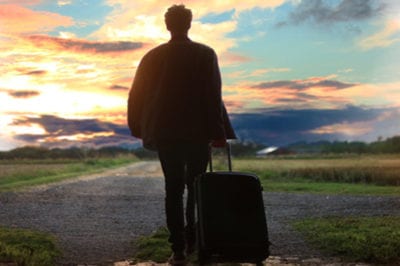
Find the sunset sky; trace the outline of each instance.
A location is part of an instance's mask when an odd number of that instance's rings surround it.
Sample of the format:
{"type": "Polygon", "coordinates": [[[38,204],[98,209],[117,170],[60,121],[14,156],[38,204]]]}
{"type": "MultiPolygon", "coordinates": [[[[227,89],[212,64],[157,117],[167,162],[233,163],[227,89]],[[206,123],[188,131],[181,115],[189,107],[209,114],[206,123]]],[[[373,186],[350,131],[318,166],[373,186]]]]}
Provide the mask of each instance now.
{"type": "Polygon", "coordinates": [[[400,134],[400,0],[244,0],[189,1],[149,0],[0,0],[0,151],[26,145],[41,145],[51,147],[119,145],[137,143],[130,135],[126,123],[126,104],[128,92],[140,59],[149,49],[169,40],[169,34],[164,25],[163,16],[169,5],[182,3],[192,10],[194,18],[189,36],[193,41],[202,42],[214,48],[218,55],[223,81],[223,97],[238,135],[242,140],[255,140],[268,145],[282,145],[302,140],[309,141],[327,140],[372,141],[400,134]]]}

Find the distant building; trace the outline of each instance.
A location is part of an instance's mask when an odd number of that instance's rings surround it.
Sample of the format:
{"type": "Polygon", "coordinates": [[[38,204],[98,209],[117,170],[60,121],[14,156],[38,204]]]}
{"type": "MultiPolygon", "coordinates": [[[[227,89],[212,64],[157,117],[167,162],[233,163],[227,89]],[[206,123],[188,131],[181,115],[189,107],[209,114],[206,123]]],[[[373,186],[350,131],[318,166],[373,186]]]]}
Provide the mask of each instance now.
{"type": "Polygon", "coordinates": [[[282,155],[295,154],[295,152],[290,150],[286,148],[280,147],[271,146],[266,148],[265,148],[257,152],[256,155],[258,157],[262,157],[276,155],[282,155]]]}
{"type": "Polygon", "coordinates": [[[278,149],[278,147],[270,146],[272,147],[268,147],[261,150],[256,153],[257,156],[261,157],[266,156],[270,154],[278,149]]]}

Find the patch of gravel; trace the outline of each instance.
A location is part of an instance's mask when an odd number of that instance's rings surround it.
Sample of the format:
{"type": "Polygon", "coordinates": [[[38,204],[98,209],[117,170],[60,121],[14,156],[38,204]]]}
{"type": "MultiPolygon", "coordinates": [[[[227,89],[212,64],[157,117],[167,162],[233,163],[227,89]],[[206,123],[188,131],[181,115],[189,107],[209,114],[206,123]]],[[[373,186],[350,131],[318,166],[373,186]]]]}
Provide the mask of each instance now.
{"type": "MultiPolygon", "coordinates": [[[[115,262],[131,258],[135,253],[133,242],[141,236],[149,234],[161,226],[165,226],[164,203],[164,183],[159,162],[141,162],[117,169],[106,171],[100,174],[86,176],[54,184],[17,192],[0,193],[0,225],[39,230],[55,235],[64,255],[59,261],[59,265],[111,265],[115,262]]],[[[339,195],[329,196],[309,194],[275,193],[266,192],[264,197],[271,243],[271,252],[272,256],[294,256],[302,258],[323,257],[318,252],[307,245],[300,234],[291,228],[290,223],[294,220],[309,217],[344,216],[367,216],[400,215],[400,196],[347,196],[339,195]]]]}

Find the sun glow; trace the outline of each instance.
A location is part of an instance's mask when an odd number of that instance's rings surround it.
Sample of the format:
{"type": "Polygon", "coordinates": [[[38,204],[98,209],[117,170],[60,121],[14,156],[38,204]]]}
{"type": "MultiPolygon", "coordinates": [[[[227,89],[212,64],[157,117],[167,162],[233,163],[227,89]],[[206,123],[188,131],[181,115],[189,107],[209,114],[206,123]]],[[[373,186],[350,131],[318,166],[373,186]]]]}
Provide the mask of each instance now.
{"type": "Polygon", "coordinates": [[[71,135],[65,136],[61,136],[44,138],[43,141],[59,141],[63,140],[74,141],[82,141],[92,139],[99,137],[106,137],[113,136],[114,134],[114,132],[98,132],[96,133],[87,133],[89,134],[82,133],[71,135]]]}
{"type": "Polygon", "coordinates": [[[327,126],[324,126],[310,131],[310,133],[319,134],[338,134],[336,133],[343,134],[349,136],[356,136],[361,134],[365,134],[371,131],[372,129],[372,123],[364,122],[359,122],[357,123],[345,123],[335,124],[327,126]]]}
{"type": "Polygon", "coordinates": [[[46,131],[41,125],[33,123],[29,123],[31,124],[18,125],[10,126],[8,128],[13,135],[22,135],[26,134],[33,135],[43,135],[47,133],[46,131]]]}
{"type": "MultiPolygon", "coordinates": [[[[333,0],[318,6],[311,1],[287,0],[251,0],[245,1],[231,0],[200,1],[181,0],[194,14],[188,38],[212,47],[217,54],[223,82],[223,98],[230,114],[268,114],[269,109],[298,111],[307,110],[311,113],[328,111],[332,115],[305,129],[301,125],[311,123],[308,116],[301,117],[297,127],[293,125],[293,135],[301,139],[306,135],[318,134],[322,139],[325,135],[366,139],[364,134],[385,136],[398,134],[400,127],[398,121],[400,102],[399,60],[400,52],[400,6],[397,1],[386,0],[378,12],[366,12],[379,10],[369,0],[343,5],[341,0],[333,0]],[[379,121],[373,118],[385,112],[392,114],[379,121]],[[343,33],[338,39],[329,32],[343,33]],[[363,14],[348,16],[358,10],[363,14]],[[313,10],[305,16],[306,10],[313,10]],[[348,113],[357,110],[356,115],[348,113]],[[321,22],[316,25],[312,20],[321,22]],[[353,120],[346,119],[353,115],[353,120]]],[[[0,0],[0,121],[0,149],[29,144],[36,141],[55,146],[73,145],[77,142],[96,145],[129,143],[132,139],[126,124],[126,108],[128,93],[138,65],[142,58],[150,49],[169,40],[170,36],[164,21],[164,13],[172,3],[168,0],[131,1],[123,0],[90,1],[90,16],[79,10],[89,7],[87,1],[58,0],[52,1],[0,0]],[[67,125],[71,126],[70,131],[57,131],[67,125]],[[81,125],[77,129],[70,125],[81,125]]],[[[271,132],[274,125],[256,125],[271,132]]],[[[247,121],[246,127],[259,122],[247,121]]],[[[262,135],[250,133],[250,138],[262,135]]]]}

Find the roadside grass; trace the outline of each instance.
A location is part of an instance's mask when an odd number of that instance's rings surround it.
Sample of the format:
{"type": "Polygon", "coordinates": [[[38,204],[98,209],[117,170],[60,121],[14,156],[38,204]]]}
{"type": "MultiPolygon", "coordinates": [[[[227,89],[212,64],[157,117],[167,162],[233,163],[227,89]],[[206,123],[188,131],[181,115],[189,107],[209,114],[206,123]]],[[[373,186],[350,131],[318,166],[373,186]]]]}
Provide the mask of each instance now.
{"type": "MultiPolygon", "coordinates": [[[[0,160],[0,192],[25,188],[30,186],[51,183],[75,177],[80,175],[99,172],[105,169],[110,169],[134,162],[138,158],[131,156],[124,156],[116,158],[105,158],[78,160],[65,159],[51,160],[0,160]]],[[[50,235],[34,231],[21,229],[0,227],[0,264],[8,262],[17,263],[18,265],[31,266],[42,265],[40,266],[55,265],[55,260],[62,254],[55,244],[55,239],[50,235]]]]}
{"type": "MultiPolygon", "coordinates": [[[[400,262],[400,217],[387,216],[383,217],[338,217],[314,218],[297,221],[293,223],[293,227],[302,233],[310,244],[328,256],[338,257],[350,262],[366,262],[380,264],[391,264],[400,262]]],[[[136,252],[133,262],[137,263],[147,261],[152,261],[158,263],[165,263],[171,254],[168,241],[168,232],[166,228],[159,228],[156,232],[148,236],[141,237],[135,244],[136,252]]],[[[189,258],[189,262],[196,262],[196,256],[195,254],[189,258]]]]}
{"type": "Polygon", "coordinates": [[[261,179],[262,185],[265,191],[276,192],[303,193],[327,194],[334,195],[373,195],[400,196],[400,187],[388,186],[381,186],[365,184],[348,184],[344,183],[322,182],[310,182],[309,180],[303,179],[304,180],[299,179],[291,181],[277,181],[266,179],[261,179]]]}
{"type": "Polygon", "coordinates": [[[303,233],[309,243],[327,255],[340,257],[346,260],[357,261],[364,261],[363,262],[392,264],[400,263],[400,217],[387,216],[385,217],[335,217],[308,219],[295,222],[292,226],[303,233]]]}
{"type": "Polygon", "coordinates": [[[105,169],[115,168],[135,161],[137,157],[129,156],[122,156],[124,157],[112,158],[88,159],[84,160],[24,160],[0,161],[0,192],[19,189],[35,185],[45,184],[60,181],[78,176],[84,174],[94,173],[99,172],[105,169]]]}
{"type": "MultiPolygon", "coordinates": [[[[233,162],[233,167],[234,171],[248,172],[258,175],[263,186],[266,191],[287,192],[296,192],[330,194],[378,195],[400,195],[400,155],[378,155],[374,156],[360,155],[343,155],[343,156],[323,158],[291,157],[249,158],[236,158],[233,162]]],[[[222,156],[216,158],[215,165],[217,170],[226,170],[226,159],[222,156]]]]}
{"type": "Polygon", "coordinates": [[[170,246],[168,240],[169,232],[165,227],[161,227],[156,231],[152,234],[148,236],[144,236],[138,239],[138,241],[134,244],[137,250],[134,258],[134,262],[152,261],[158,263],[165,263],[171,255],[171,251],[170,246]]]}
{"type": "Polygon", "coordinates": [[[0,227],[0,263],[17,263],[18,265],[31,266],[35,266],[39,265],[44,266],[48,266],[55,265],[56,259],[60,257],[61,253],[57,246],[53,237],[47,234],[24,229],[20,229],[0,227]]]}
{"type": "MultiPolygon", "coordinates": [[[[149,236],[144,236],[138,239],[138,241],[134,244],[136,248],[136,252],[133,262],[136,263],[151,261],[158,263],[164,263],[168,260],[172,253],[168,240],[169,234],[168,229],[164,227],[161,227],[149,236]]],[[[195,253],[186,258],[189,262],[194,264],[197,263],[197,253],[195,253]]]]}

